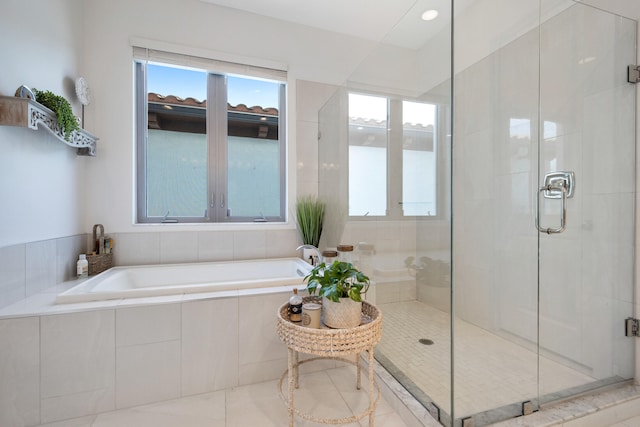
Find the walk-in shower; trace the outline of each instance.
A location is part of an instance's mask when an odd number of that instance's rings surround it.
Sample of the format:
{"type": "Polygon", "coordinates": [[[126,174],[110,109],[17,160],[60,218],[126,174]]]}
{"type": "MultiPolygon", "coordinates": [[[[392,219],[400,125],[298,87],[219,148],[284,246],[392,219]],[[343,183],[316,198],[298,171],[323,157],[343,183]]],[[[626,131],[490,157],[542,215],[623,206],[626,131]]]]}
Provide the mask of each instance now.
{"type": "Polygon", "coordinates": [[[426,4],[418,1],[319,112],[319,195],[328,202],[323,247],[346,243],[362,244],[361,263],[376,283],[369,296],[382,310],[384,332],[376,357],[444,426],[461,426],[468,417],[477,426],[528,413],[549,402],[633,378],[633,340],[624,336],[624,319],[632,315],[633,299],[635,163],[635,87],[627,82],[627,65],[636,63],[636,21],[570,0],[535,0],[478,2],[473,0],[432,3],[441,15],[432,22],[417,22],[426,4]]]}

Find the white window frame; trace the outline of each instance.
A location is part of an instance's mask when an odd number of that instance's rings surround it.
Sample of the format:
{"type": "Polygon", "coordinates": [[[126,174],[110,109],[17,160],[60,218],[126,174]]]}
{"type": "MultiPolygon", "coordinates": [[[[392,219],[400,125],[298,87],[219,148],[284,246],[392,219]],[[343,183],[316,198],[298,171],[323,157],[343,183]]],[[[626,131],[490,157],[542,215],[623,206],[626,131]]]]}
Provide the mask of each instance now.
{"type": "Polygon", "coordinates": [[[287,184],[286,109],[287,99],[286,88],[287,84],[285,71],[228,62],[134,47],[135,106],[136,114],[136,223],[286,223],[287,184]],[[146,149],[148,132],[147,95],[147,84],[146,66],[149,62],[198,68],[207,72],[207,99],[212,101],[207,103],[207,137],[208,145],[207,212],[201,217],[177,217],[169,215],[165,217],[147,215],[146,149]],[[235,216],[229,213],[226,204],[227,198],[227,114],[226,75],[253,78],[262,78],[278,82],[280,86],[278,126],[280,185],[279,216],[266,216],[259,214],[255,216],[235,216]]]}
{"type": "MultiPolygon", "coordinates": [[[[348,215],[349,220],[365,221],[388,220],[414,220],[418,219],[435,220],[444,218],[446,214],[445,197],[442,187],[438,182],[446,182],[446,172],[442,167],[442,159],[445,149],[444,143],[446,139],[446,110],[447,106],[435,100],[418,99],[388,95],[373,92],[355,91],[348,91],[346,95],[352,94],[381,97],[387,98],[387,145],[386,149],[387,161],[387,181],[386,210],[385,215],[348,215]],[[402,173],[397,173],[398,170],[402,171],[403,166],[402,155],[402,146],[396,142],[402,139],[403,128],[402,119],[402,101],[430,103],[436,106],[436,114],[434,138],[434,149],[436,153],[435,171],[436,181],[436,213],[432,215],[424,215],[416,216],[404,214],[402,206],[403,185],[402,180],[402,173]]],[[[347,184],[347,197],[350,198],[349,193],[347,184]]]]}

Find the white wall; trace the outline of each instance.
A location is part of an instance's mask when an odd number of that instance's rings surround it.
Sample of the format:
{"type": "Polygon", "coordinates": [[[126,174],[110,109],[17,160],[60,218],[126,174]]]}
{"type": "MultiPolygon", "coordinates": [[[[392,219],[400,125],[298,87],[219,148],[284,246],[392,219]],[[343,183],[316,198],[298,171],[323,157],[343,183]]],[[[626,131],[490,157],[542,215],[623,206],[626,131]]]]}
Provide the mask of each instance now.
{"type": "MultiPolygon", "coordinates": [[[[88,159],[77,156],[75,150],[57,141],[44,130],[35,131],[24,128],[0,126],[0,248],[18,243],[28,242],[78,234],[84,230],[84,188],[84,166],[88,159]]],[[[80,43],[82,39],[82,2],[77,0],[54,0],[45,2],[34,0],[3,0],[0,16],[0,55],[2,62],[0,84],[0,95],[13,96],[17,88],[22,84],[42,90],[50,90],[74,102],[73,80],[77,77],[80,60],[80,43]]],[[[78,103],[74,101],[75,112],[79,114],[78,103]]]]}
{"type": "MultiPolygon", "coordinates": [[[[72,102],[76,114],[80,116],[80,107],[74,96],[73,80],[81,74],[89,81],[93,102],[85,109],[85,127],[99,138],[96,158],[77,157],[74,150],[56,142],[44,132],[0,127],[0,141],[3,152],[0,165],[4,179],[0,182],[0,200],[7,201],[0,210],[0,247],[89,232],[94,223],[103,223],[107,232],[158,231],[157,226],[133,226],[134,198],[134,130],[132,53],[129,41],[131,37],[145,38],[239,61],[273,62],[287,66],[289,73],[289,152],[290,200],[295,198],[297,172],[307,172],[296,167],[297,123],[296,80],[341,84],[373,46],[371,42],[203,3],[197,0],[175,1],[99,1],[59,0],[45,2],[12,0],[3,2],[3,12],[0,18],[0,51],[4,59],[0,95],[12,95],[20,84],[59,92],[72,102]]],[[[307,184],[318,180],[307,176],[303,185],[305,192],[318,191],[307,184]]],[[[178,226],[162,227],[162,231],[181,231],[190,227],[178,226]]],[[[315,135],[312,140],[301,143],[315,153],[315,135]]],[[[220,226],[191,226],[196,229],[219,230],[220,226]]],[[[316,134],[306,128],[305,139],[316,134]]],[[[307,164],[312,174],[316,168],[309,160],[307,164]]],[[[263,229],[275,228],[265,224],[263,229]]]]}
{"type": "MultiPolygon", "coordinates": [[[[288,129],[290,199],[295,199],[296,175],[305,171],[296,170],[296,146],[300,144],[310,149],[315,141],[299,141],[297,137],[296,80],[308,80],[327,83],[341,83],[374,43],[204,3],[197,0],[173,1],[142,0],[134,2],[119,0],[106,2],[93,0],[86,4],[84,46],[86,57],[84,72],[93,90],[94,100],[87,110],[87,127],[100,137],[97,156],[87,167],[88,187],[85,230],[96,222],[103,223],[109,232],[142,232],[164,230],[228,230],[234,226],[155,225],[133,226],[134,198],[134,134],[133,83],[131,37],[142,38],[198,50],[204,54],[243,61],[276,62],[287,66],[289,73],[288,99],[290,104],[288,129]]],[[[262,224],[260,230],[283,227],[274,225],[262,224]]]]}

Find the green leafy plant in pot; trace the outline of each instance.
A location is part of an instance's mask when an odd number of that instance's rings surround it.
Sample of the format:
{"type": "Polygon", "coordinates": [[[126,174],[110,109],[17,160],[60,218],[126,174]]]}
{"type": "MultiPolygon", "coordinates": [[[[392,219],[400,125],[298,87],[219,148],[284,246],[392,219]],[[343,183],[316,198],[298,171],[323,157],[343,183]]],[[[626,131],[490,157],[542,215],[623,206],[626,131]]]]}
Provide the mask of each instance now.
{"type": "Polygon", "coordinates": [[[54,112],[61,130],[64,134],[65,140],[69,141],[71,133],[80,129],[76,118],[72,111],[70,103],[63,97],[47,90],[43,91],[34,88],[33,90],[36,96],[36,101],[54,112]]]}
{"type": "Polygon", "coordinates": [[[370,279],[350,262],[335,261],[328,266],[323,262],[314,268],[304,279],[307,283],[306,287],[310,295],[314,295],[317,291],[319,296],[323,298],[323,313],[325,325],[334,328],[348,328],[357,326],[361,323],[362,303],[362,295],[366,293],[370,285],[370,279]]]}

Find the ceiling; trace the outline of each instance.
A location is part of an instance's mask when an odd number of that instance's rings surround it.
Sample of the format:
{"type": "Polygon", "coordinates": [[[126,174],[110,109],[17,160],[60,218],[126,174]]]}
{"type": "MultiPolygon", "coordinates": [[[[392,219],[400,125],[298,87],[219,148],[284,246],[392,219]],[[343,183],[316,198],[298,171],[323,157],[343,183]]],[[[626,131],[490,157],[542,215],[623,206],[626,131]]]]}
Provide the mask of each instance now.
{"type": "MultiPolygon", "coordinates": [[[[412,49],[419,49],[431,38],[450,24],[452,0],[271,0],[199,0],[203,2],[265,16],[289,22],[396,46],[412,49]],[[438,10],[439,15],[435,20],[426,22],[420,19],[423,12],[432,9],[438,10]]],[[[628,17],[636,19],[640,18],[640,0],[573,0],[628,17]]],[[[455,0],[455,8],[457,16],[478,0],[455,0]]],[[[571,0],[542,0],[544,4],[560,3],[566,5],[571,4],[571,0]]],[[[497,0],[486,2],[498,4],[497,0]]]]}
{"type": "MultiPolygon", "coordinates": [[[[450,0],[291,0],[200,0],[203,2],[245,11],[311,27],[374,41],[415,49],[421,46],[449,23],[451,4],[450,0]],[[438,10],[439,16],[433,21],[424,21],[419,18],[423,12],[432,9],[438,10]]],[[[456,9],[463,3],[468,3],[474,0],[456,0],[456,9]]]]}

